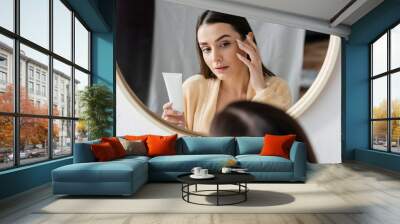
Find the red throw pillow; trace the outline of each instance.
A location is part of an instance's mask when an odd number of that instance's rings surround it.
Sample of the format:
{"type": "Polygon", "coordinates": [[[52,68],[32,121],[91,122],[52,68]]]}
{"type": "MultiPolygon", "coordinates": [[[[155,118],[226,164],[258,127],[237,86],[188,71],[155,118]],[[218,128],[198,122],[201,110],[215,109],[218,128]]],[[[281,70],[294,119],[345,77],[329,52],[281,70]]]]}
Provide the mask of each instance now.
{"type": "Polygon", "coordinates": [[[278,156],[290,159],[290,149],[294,141],[295,141],[296,135],[292,134],[288,135],[280,135],[282,136],[276,135],[272,135],[266,134],[264,137],[264,144],[262,150],[261,149],[260,155],[265,156],[278,156]]]}
{"type": "Polygon", "coordinates": [[[110,143],[110,144],[114,150],[117,157],[118,158],[125,157],[126,155],[126,151],[123,147],[118,138],[114,137],[103,137],[101,140],[101,142],[106,142],[110,143]]]}
{"type": "Polygon", "coordinates": [[[156,156],[167,155],[175,155],[176,153],[176,147],[177,134],[169,136],[164,136],[150,135],[147,137],[148,155],[152,157],[156,156]]]}
{"type": "Polygon", "coordinates": [[[117,158],[117,157],[113,148],[111,144],[107,142],[103,142],[98,144],[93,144],[91,145],[91,149],[97,161],[107,161],[112,160],[117,158]]]}

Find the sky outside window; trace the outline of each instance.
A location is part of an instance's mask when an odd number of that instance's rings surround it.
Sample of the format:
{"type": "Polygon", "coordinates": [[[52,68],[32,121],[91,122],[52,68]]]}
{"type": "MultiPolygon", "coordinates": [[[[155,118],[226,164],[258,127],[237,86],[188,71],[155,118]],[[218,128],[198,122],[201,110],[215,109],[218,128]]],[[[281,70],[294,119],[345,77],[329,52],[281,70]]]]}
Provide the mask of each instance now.
{"type": "Polygon", "coordinates": [[[48,49],[49,45],[49,13],[45,13],[49,11],[49,0],[20,0],[20,31],[22,36],[31,41],[47,49],[48,49]]]}
{"type": "Polygon", "coordinates": [[[391,69],[399,68],[400,66],[400,24],[391,30],[391,69]]]}
{"type": "Polygon", "coordinates": [[[387,34],[385,34],[374,43],[372,49],[373,47],[373,76],[380,74],[387,71],[387,34]]]}
{"type": "Polygon", "coordinates": [[[71,51],[72,45],[71,41],[72,37],[72,26],[71,22],[72,16],[72,12],[59,0],[53,0],[53,19],[54,17],[53,24],[53,51],[56,53],[69,60],[71,60],[71,51]]]}
{"type": "MultiPolygon", "coordinates": [[[[49,14],[43,12],[49,12],[49,7],[48,0],[20,0],[21,2],[20,10],[21,18],[21,36],[47,49],[49,48],[49,14]]],[[[54,16],[53,25],[53,46],[53,51],[57,54],[71,61],[73,56],[71,55],[72,49],[72,24],[71,20],[72,12],[59,0],[53,0],[53,18],[54,16]]],[[[76,29],[75,34],[76,42],[75,63],[84,68],[89,69],[89,31],[75,18],[75,23],[76,29]]],[[[0,0],[0,26],[12,30],[13,26],[13,0],[0,0]]],[[[26,49],[25,53],[30,55],[34,58],[40,58],[41,56],[31,49],[26,49]]],[[[0,37],[2,43],[4,38],[0,37]]]]}
{"type": "Polygon", "coordinates": [[[88,50],[89,46],[89,34],[85,27],[81,24],[77,18],[75,18],[75,63],[79,65],[84,68],[89,70],[89,57],[88,59],[89,54],[88,50]]]}
{"type": "Polygon", "coordinates": [[[0,0],[0,26],[9,30],[12,31],[14,30],[13,25],[13,18],[14,14],[13,5],[13,0],[0,0]]]}

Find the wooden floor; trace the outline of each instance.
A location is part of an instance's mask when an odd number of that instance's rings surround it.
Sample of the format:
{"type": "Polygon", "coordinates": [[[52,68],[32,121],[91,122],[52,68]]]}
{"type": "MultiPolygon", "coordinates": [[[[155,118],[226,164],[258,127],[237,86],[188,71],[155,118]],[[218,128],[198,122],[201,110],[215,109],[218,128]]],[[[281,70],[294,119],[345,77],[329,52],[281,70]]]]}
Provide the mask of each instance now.
{"type": "Polygon", "coordinates": [[[323,186],[327,189],[349,202],[354,201],[367,203],[367,206],[363,208],[361,213],[353,214],[149,214],[37,214],[33,213],[35,209],[48,203],[54,199],[51,193],[49,185],[40,187],[36,189],[2,201],[0,203],[0,223],[27,223],[31,224],[68,223],[83,223],[87,224],[91,223],[124,224],[134,223],[141,224],[155,224],[159,223],[166,224],[192,223],[205,224],[210,223],[214,224],[227,223],[231,224],[244,223],[248,224],[259,223],[302,223],[306,224],[319,223],[359,223],[400,224],[400,174],[391,172],[357,163],[344,163],[346,164],[324,165],[311,165],[308,177],[308,182],[316,183],[323,186]]]}

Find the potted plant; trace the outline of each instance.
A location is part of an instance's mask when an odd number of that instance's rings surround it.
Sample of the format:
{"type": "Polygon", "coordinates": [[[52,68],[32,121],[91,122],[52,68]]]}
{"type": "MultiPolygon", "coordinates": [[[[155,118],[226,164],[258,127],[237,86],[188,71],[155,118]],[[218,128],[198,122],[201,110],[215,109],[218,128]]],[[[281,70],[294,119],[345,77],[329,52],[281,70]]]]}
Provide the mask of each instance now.
{"type": "Polygon", "coordinates": [[[108,87],[102,84],[96,84],[87,87],[79,93],[79,105],[81,109],[81,117],[83,121],[79,124],[84,124],[87,128],[89,141],[90,140],[96,139],[107,136],[110,136],[109,130],[112,125],[113,105],[114,105],[112,92],[110,91],[108,87]]]}

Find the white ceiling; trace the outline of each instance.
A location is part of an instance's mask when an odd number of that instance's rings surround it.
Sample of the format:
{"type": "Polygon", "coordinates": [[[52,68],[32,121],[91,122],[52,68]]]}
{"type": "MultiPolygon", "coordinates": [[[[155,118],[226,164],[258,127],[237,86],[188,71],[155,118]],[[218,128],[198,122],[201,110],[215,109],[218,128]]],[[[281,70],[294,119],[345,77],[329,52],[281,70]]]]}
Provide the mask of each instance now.
{"type": "Polygon", "coordinates": [[[321,19],[328,21],[348,3],[352,0],[224,0],[226,1],[233,2],[255,6],[264,8],[271,9],[298,15],[307,16],[314,18],[321,19]]]}
{"type": "Polygon", "coordinates": [[[346,37],[350,34],[352,25],[370,11],[384,1],[382,0],[166,0],[168,1],[200,8],[209,9],[244,16],[257,18],[269,22],[330,34],[346,37]],[[339,14],[338,13],[350,3],[352,4],[345,10],[339,14]],[[340,16],[335,17],[337,14],[340,16]]]}

